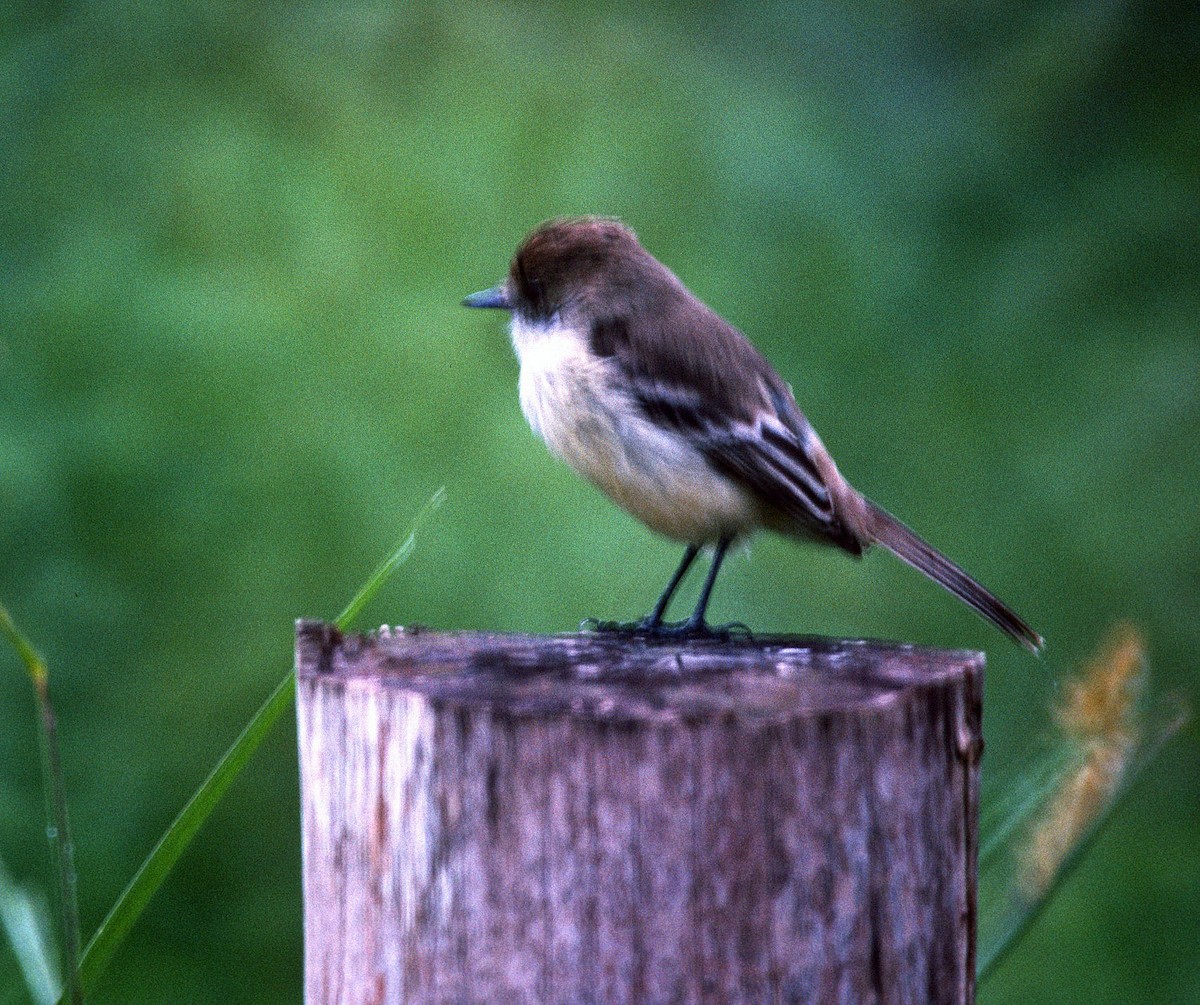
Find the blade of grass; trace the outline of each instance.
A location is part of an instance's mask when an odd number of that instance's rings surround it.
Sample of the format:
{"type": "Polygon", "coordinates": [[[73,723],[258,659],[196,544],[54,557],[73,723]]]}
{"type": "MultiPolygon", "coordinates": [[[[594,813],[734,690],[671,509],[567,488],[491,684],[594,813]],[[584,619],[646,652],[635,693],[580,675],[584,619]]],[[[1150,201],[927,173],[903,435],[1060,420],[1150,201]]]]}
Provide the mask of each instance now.
{"type": "Polygon", "coordinates": [[[13,880],[4,864],[0,860],[0,926],[4,929],[21,971],[29,998],[38,1005],[48,1005],[58,1000],[61,986],[51,919],[45,900],[19,885],[13,880]]]}
{"type": "Polygon", "coordinates": [[[33,686],[39,711],[39,744],[48,833],[58,879],[67,996],[76,1005],[82,1005],[83,993],[78,974],[80,962],[80,930],[73,851],[57,730],[57,721],[49,692],[49,669],[29,640],[19,631],[6,608],[0,604],[0,632],[12,646],[24,664],[33,686]]]}
{"type": "MultiPolygon", "coordinates": [[[[1146,714],[1144,736],[1125,769],[1118,787],[1058,867],[1049,883],[1032,898],[1021,895],[1015,887],[1012,861],[993,853],[989,863],[980,862],[979,901],[981,908],[977,962],[977,983],[982,985],[1026,934],[1098,837],[1115,809],[1128,795],[1141,775],[1154,760],[1167,742],[1188,721],[1187,705],[1168,695],[1146,714]],[[982,909],[985,903],[989,903],[988,918],[982,909]]],[[[1022,817],[1008,822],[1006,828],[1009,834],[1022,834],[1047,806],[1045,798],[1022,804],[1022,817]]],[[[1012,841],[1006,841],[1004,851],[1013,852],[1012,841]]]]}
{"type": "Polygon", "coordinates": [[[982,870],[998,855],[1009,849],[1011,840],[1018,831],[1029,823],[1061,785],[1064,778],[1078,767],[1082,754],[1070,744],[1061,741],[1056,745],[1050,745],[1031,756],[1002,789],[985,789],[981,809],[979,865],[982,870]]]}
{"type": "Polygon", "coordinates": [[[1124,621],[1113,626],[1084,667],[1063,682],[1060,698],[1053,709],[1055,728],[1050,745],[1019,773],[997,804],[998,813],[988,814],[978,874],[979,896],[977,978],[981,983],[1029,930],[1142,773],[1188,717],[1185,702],[1171,695],[1147,705],[1151,676],[1144,637],[1135,625],[1124,621]]]}
{"type": "Polygon", "coordinates": [[[339,630],[347,630],[387,580],[409,557],[415,545],[416,534],[428,516],[441,506],[446,497],[445,488],[440,486],[433,494],[416,516],[409,532],[377,567],[334,622],[339,630]]]}
{"type": "MultiPolygon", "coordinates": [[[[193,838],[239,775],[283,712],[291,706],[295,693],[295,676],[291,671],[279,684],[187,803],[139,869],[101,924],[84,952],[80,970],[84,989],[92,989],[146,906],[193,838]]],[[[335,621],[339,629],[345,630],[386,581],[411,554],[420,525],[445,499],[445,488],[439,488],[421,510],[408,533],[385,560],[379,565],[335,621]]]]}
{"type": "Polygon", "coordinates": [[[289,708],[295,692],[295,675],[289,674],[275,689],[206,779],[189,800],[131,880],[97,930],[84,952],[81,965],[82,986],[90,991],[148,903],[198,831],[253,755],[283,712],[289,708]]]}

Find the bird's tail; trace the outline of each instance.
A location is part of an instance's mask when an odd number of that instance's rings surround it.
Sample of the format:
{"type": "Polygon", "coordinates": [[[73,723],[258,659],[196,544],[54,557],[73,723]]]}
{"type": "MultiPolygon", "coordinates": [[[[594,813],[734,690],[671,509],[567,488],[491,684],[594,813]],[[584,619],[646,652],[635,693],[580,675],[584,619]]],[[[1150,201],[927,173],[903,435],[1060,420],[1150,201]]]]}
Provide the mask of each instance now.
{"type": "Polygon", "coordinates": [[[867,530],[872,539],[955,595],[1019,644],[1036,654],[1044,644],[1044,639],[1010,608],[984,587],[897,519],[868,500],[863,500],[866,504],[867,530]]]}

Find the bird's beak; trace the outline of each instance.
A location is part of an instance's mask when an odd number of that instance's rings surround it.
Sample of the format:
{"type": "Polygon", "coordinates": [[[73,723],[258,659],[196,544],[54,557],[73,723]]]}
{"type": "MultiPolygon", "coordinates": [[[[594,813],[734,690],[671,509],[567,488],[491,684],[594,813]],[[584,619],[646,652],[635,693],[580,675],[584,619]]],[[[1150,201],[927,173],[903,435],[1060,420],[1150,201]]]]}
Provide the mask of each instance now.
{"type": "Polygon", "coordinates": [[[463,306],[473,308],[487,308],[511,310],[512,306],[505,285],[503,284],[467,296],[462,302],[463,306]]]}

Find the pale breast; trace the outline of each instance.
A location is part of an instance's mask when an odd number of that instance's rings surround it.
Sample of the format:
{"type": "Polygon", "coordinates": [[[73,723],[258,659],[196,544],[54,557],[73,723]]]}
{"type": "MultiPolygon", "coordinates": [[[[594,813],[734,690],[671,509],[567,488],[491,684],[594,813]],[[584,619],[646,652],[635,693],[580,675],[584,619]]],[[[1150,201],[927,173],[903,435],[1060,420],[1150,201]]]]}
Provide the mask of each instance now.
{"type": "Polygon", "coordinates": [[[674,539],[697,543],[748,532],[762,523],[760,507],[749,493],[712,469],[702,455],[683,437],[651,422],[622,390],[609,361],[593,355],[581,334],[561,326],[534,327],[514,319],[513,340],[521,365],[520,396],[522,409],[533,429],[543,438],[550,450],[613,499],[617,504],[657,532],[674,539]]]}

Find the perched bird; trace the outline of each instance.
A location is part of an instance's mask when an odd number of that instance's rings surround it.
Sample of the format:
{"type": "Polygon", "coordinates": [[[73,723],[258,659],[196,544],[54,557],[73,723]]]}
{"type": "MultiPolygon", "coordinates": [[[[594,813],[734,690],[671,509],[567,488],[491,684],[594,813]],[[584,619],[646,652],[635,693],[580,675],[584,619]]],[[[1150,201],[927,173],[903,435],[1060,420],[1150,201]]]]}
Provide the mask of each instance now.
{"type": "Polygon", "coordinates": [[[464,306],[510,310],[512,340],[520,365],[519,391],[522,411],[549,449],[652,530],[687,545],[683,559],[649,616],[626,627],[650,634],[687,635],[711,633],[704,616],[715,579],[731,543],[760,529],[838,547],[856,557],[876,542],[932,578],[1022,645],[1035,652],[1044,644],[1040,635],[994,595],[888,513],[851,488],[799,408],[790,388],[748,340],[698,299],[617,220],[602,218],[555,219],[539,226],[520,244],[503,283],[465,298],[464,306]],[[681,623],[664,622],[667,604],[703,545],[715,544],[713,560],[692,615],[681,623]]]}

